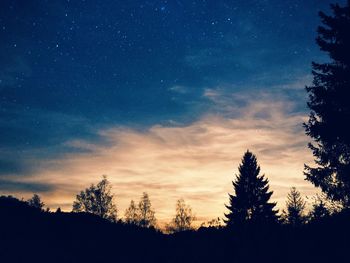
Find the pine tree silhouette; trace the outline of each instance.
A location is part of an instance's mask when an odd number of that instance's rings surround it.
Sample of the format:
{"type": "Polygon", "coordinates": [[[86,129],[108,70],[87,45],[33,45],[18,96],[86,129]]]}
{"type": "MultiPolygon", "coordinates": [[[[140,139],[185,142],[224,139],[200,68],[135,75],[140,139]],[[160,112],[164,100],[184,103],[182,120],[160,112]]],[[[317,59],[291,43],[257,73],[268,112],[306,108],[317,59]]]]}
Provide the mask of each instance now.
{"type": "Polygon", "coordinates": [[[274,210],[276,203],[269,202],[271,196],[273,192],[269,190],[268,180],[263,175],[259,175],[260,171],[260,168],[257,162],[255,155],[248,151],[244,155],[241,163],[239,167],[239,173],[236,178],[236,180],[232,182],[233,184],[235,195],[229,194],[229,205],[225,205],[229,209],[229,213],[225,214],[226,219],[224,220],[228,227],[247,222],[275,222],[277,219],[277,211],[274,210]]]}
{"type": "Polygon", "coordinates": [[[327,194],[330,199],[337,201],[341,201],[345,207],[350,207],[350,127],[349,123],[350,119],[350,42],[350,2],[349,0],[347,6],[331,5],[334,15],[329,16],[320,11],[320,16],[324,25],[318,28],[318,35],[317,42],[321,50],[327,52],[330,58],[330,62],[321,64],[317,63],[312,63],[313,71],[313,85],[305,88],[309,94],[308,106],[311,111],[308,122],[304,124],[306,130],[306,134],[315,140],[315,144],[308,144],[315,157],[316,167],[311,167],[305,164],[305,171],[306,179],[313,183],[316,187],[320,187],[323,192],[327,194]]]}
{"type": "Polygon", "coordinates": [[[299,191],[294,187],[293,186],[287,196],[286,209],[287,207],[286,216],[286,222],[291,225],[294,226],[298,226],[302,225],[305,221],[304,212],[306,203],[302,197],[299,191]]]}

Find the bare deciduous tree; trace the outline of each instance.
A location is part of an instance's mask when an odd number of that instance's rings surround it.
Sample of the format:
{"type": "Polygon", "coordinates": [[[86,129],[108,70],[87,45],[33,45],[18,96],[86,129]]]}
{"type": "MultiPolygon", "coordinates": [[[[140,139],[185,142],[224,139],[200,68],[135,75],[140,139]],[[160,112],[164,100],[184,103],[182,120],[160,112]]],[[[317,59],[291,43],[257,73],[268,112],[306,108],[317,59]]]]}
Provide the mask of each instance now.
{"type": "Polygon", "coordinates": [[[166,226],[166,230],[169,232],[177,232],[189,230],[193,228],[192,225],[193,221],[197,219],[196,218],[192,211],[191,207],[185,203],[184,199],[178,199],[176,205],[176,214],[175,216],[170,223],[166,226]]]}

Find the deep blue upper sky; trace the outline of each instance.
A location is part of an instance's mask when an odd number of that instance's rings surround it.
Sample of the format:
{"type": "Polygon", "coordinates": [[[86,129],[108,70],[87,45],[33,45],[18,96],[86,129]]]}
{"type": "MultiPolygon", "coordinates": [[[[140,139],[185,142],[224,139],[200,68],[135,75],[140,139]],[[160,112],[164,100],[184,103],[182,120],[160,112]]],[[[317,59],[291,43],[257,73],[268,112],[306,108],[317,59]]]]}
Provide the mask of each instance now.
{"type": "Polygon", "coordinates": [[[219,88],[229,92],[240,92],[249,89],[267,89],[280,85],[287,85],[309,74],[311,61],[323,58],[315,42],[316,28],[320,23],[317,13],[321,10],[327,11],[331,1],[322,0],[233,0],[199,1],[171,0],[167,1],[71,0],[32,0],[28,1],[12,0],[2,0],[0,4],[0,102],[0,175],[20,174],[31,170],[35,164],[29,163],[28,156],[39,158],[49,158],[65,152],[75,150],[62,145],[68,139],[81,138],[99,140],[96,132],[99,128],[120,125],[143,129],[155,124],[190,123],[210,110],[210,103],[203,95],[204,90],[219,88]]]}

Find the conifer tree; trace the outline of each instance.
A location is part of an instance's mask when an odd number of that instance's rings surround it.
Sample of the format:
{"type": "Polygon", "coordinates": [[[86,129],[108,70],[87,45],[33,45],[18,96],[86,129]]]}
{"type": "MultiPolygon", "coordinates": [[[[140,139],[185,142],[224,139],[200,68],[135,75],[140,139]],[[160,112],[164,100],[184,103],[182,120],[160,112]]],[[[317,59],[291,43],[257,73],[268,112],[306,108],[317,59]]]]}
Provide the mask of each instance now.
{"type": "Polygon", "coordinates": [[[269,190],[268,179],[265,178],[264,175],[260,175],[260,167],[257,163],[257,160],[254,154],[247,150],[243,157],[242,162],[239,166],[239,173],[236,177],[235,181],[232,182],[235,194],[229,194],[229,205],[226,206],[230,213],[225,214],[226,219],[224,220],[228,227],[238,224],[241,224],[247,222],[277,222],[277,211],[273,209],[277,203],[269,202],[273,192],[269,190]]]}
{"type": "Polygon", "coordinates": [[[325,63],[312,63],[313,72],[313,85],[306,87],[309,97],[308,106],[310,109],[310,114],[308,122],[304,124],[306,134],[316,142],[308,145],[312,151],[315,158],[316,168],[305,164],[305,171],[306,179],[313,183],[316,187],[320,187],[323,192],[333,201],[341,201],[344,207],[350,207],[350,99],[350,1],[349,0],[344,8],[338,5],[331,5],[333,12],[333,17],[320,12],[323,25],[318,28],[318,32],[317,43],[322,51],[326,52],[331,60],[325,63]]]}
{"type": "Polygon", "coordinates": [[[310,214],[309,216],[311,220],[316,221],[326,217],[330,216],[330,212],[328,208],[327,208],[325,203],[321,200],[319,202],[315,202],[312,206],[312,211],[311,209],[310,214]]]}
{"type": "Polygon", "coordinates": [[[287,196],[286,206],[287,210],[286,215],[286,222],[291,225],[295,226],[299,226],[303,224],[305,220],[304,213],[306,203],[302,197],[299,191],[294,187],[293,186],[287,196]]]}
{"type": "Polygon", "coordinates": [[[311,209],[309,213],[309,220],[312,221],[317,221],[321,219],[329,216],[334,213],[338,213],[341,209],[339,209],[339,203],[336,203],[330,200],[323,194],[324,195],[316,195],[314,198],[311,209]]]}

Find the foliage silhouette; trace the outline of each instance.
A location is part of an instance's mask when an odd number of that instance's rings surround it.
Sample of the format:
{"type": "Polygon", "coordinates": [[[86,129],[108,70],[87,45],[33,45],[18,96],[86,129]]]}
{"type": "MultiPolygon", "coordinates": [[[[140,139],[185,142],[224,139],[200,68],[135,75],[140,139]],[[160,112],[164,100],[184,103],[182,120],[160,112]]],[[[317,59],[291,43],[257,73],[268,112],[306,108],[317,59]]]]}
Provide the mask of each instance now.
{"type": "Polygon", "coordinates": [[[316,143],[308,145],[315,156],[316,168],[305,164],[305,171],[306,179],[313,183],[316,187],[320,187],[328,196],[331,200],[341,201],[344,207],[350,207],[350,105],[349,101],[350,93],[350,53],[349,49],[350,43],[350,0],[344,8],[336,4],[331,6],[333,12],[333,16],[329,16],[322,12],[320,14],[323,25],[318,28],[318,33],[317,42],[321,50],[328,54],[330,61],[325,63],[312,63],[313,72],[313,85],[306,87],[309,97],[308,106],[311,110],[308,122],[303,124],[306,130],[306,134],[312,138],[316,143]]]}
{"type": "Polygon", "coordinates": [[[319,221],[324,218],[329,216],[333,213],[338,213],[339,209],[333,207],[335,206],[331,203],[323,196],[316,195],[312,204],[312,207],[308,214],[309,221],[319,221]]]}
{"type": "Polygon", "coordinates": [[[131,200],[129,207],[126,209],[125,214],[125,222],[128,224],[138,224],[140,220],[139,219],[139,213],[138,208],[133,200],[131,200]]]}
{"type": "Polygon", "coordinates": [[[12,197],[0,197],[0,262],[58,262],[62,263],[69,262],[138,262],[142,261],[151,262],[164,262],[162,254],[153,253],[155,247],[162,243],[162,234],[151,229],[142,228],[115,223],[96,215],[89,213],[72,212],[70,213],[63,212],[57,213],[46,212],[28,205],[28,203],[12,197]],[[134,253],[135,241],[143,243],[142,246],[137,247],[138,253],[134,253]],[[117,250],[117,254],[111,252],[117,250]]]}
{"type": "Polygon", "coordinates": [[[224,227],[223,226],[223,220],[219,217],[215,218],[214,218],[208,221],[202,223],[201,226],[201,227],[218,228],[224,227]]]}
{"type": "Polygon", "coordinates": [[[273,192],[269,192],[268,180],[263,175],[259,175],[260,171],[260,168],[257,162],[255,155],[248,151],[243,156],[242,162],[239,166],[239,173],[236,178],[232,183],[234,188],[235,195],[228,194],[230,203],[225,207],[229,209],[229,213],[225,214],[225,222],[229,228],[234,225],[240,225],[247,222],[256,223],[263,223],[261,222],[271,223],[277,221],[277,211],[274,210],[276,203],[269,202],[271,196],[273,192]]]}
{"type": "Polygon", "coordinates": [[[88,188],[81,192],[76,196],[76,200],[73,204],[73,212],[85,212],[94,214],[111,221],[117,221],[117,209],[114,203],[114,197],[111,191],[111,187],[110,183],[104,175],[103,178],[96,186],[93,184],[88,188]]]}
{"type": "Polygon", "coordinates": [[[149,227],[156,227],[156,221],[155,212],[152,208],[151,202],[147,193],[145,191],[142,196],[138,205],[138,224],[139,226],[148,228],[149,227]]]}
{"type": "Polygon", "coordinates": [[[226,228],[201,227],[198,231],[186,231],[165,235],[150,228],[145,228],[127,224],[115,223],[90,213],[58,213],[46,212],[30,206],[25,202],[12,197],[0,197],[0,262],[45,262],[49,261],[54,263],[83,262],[153,262],[235,262],[239,263],[266,262],[348,262],[348,238],[350,234],[350,211],[346,210],[307,224],[300,228],[292,228],[288,225],[274,226],[260,225],[258,231],[255,227],[245,229],[242,233],[234,232],[226,228]]]}
{"type": "Polygon", "coordinates": [[[299,191],[294,187],[293,186],[287,196],[286,206],[286,210],[284,218],[285,218],[286,223],[290,224],[295,227],[298,226],[303,225],[301,224],[305,223],[305,219],[306,219],[304,214],[305,212],[305,207],[306,203],[302,197],[299,191]]]}
{"type": "Polygon", "coordinates": [[[166,227],[167,232],[172,233],[190,230],[194,229],[193,228],[192,224],[195,219],[196,221],[196,218],[192,211],[191,207],[185,203],[184,199],[178,199],[176,203],[176,214],[174,218],[172,220],[166,227]]]}
{"type": "Polygon", "coordinates": [[[27,200],[27,203],[31,206],[41,210],[43,210],[43,209],[45,205],[43,201],[42,203],[40,196],[36,194],[34,194],[31,198],[27,200]]]}

